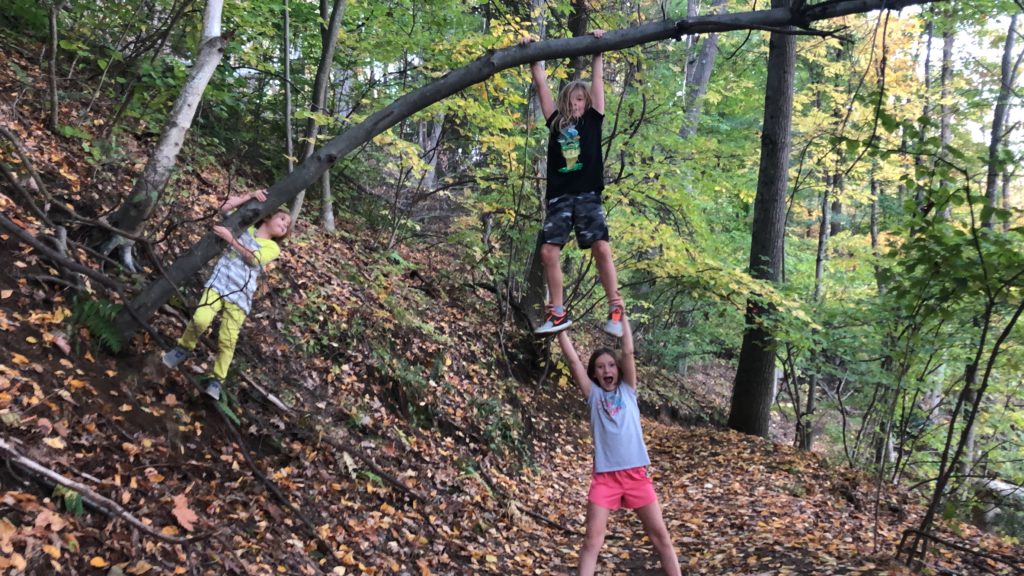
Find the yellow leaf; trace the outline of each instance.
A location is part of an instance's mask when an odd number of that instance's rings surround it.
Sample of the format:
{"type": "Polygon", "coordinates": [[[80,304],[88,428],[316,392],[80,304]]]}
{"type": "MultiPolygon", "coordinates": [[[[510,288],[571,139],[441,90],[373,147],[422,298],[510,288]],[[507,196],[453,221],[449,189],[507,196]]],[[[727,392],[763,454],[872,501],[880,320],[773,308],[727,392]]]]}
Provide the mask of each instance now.
{"type": "Polygon", "coordinates": [[[11,360],[16,364],[20,365],[24,364],[28,364],[29,362],[28,358],[20,354],[12,352],[11,355],[11,360]]]}
{"type": "Polygon", "coordinates": [[[60,549],[52,545],[47,544],[42,546],[43,551],[50,555],[55,559],[59,559],[61,555],[60,549]]]}
{"type": "Polygon", "coordinates": [[[89,562],[92,567],[99,568],[104,568],[110,565],[104,558],[98,556],[94,556],[89,562]]]}
{"type": "Polygon", "coordinates": [[[44,438],[43,441],[45,444],[55,449],[61,450],[65,448],[65,444],[63,440],[59,437],[54,437],[50,438],[44,438]]]}

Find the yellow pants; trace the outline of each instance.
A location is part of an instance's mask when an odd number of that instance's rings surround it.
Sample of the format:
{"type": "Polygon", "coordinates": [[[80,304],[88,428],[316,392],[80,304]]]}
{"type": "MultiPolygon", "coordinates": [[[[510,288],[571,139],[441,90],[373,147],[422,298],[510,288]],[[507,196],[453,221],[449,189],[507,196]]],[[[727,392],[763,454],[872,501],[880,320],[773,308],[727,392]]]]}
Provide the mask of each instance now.
{"type": "Polygon", "coordinates": [[[203,291],[201,300],[191,321],[177,344],[188,350],[194,349],[199,339],[209,327],[218,312],[223,310],[218,337],[218,348],[212,374],[223,381],[226,378],[242,325],[246,317],[246,313],[238,306],[226,300],[214,290],[208,288],[203,291]]]}

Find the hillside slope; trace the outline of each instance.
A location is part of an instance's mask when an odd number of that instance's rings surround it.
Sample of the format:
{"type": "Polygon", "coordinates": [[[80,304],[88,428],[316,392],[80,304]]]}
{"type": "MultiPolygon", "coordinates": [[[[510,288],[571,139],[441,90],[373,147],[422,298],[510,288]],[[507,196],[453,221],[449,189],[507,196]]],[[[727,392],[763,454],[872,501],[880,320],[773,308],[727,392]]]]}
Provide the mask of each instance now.
{"type": "MultiPolygon", "coordinates": [[[[237,426],[198,392],[196,376],[210,365],[210,338],[178,372],[161,368],[158,354],[180,333],[195,297],[195,284],[154,320],[155,335],[139,336],[117,357],[102,350],[103,327],[84,318],[88,298],[55,280],[53,265],[8,233],[0,238],[0,432],[10,463],[0,470],[0,565],[11,574],[571,574],[582,535],[584,503],[591,467],[586,416],[575,389],[557,366],[540,382],[547,356],[504,310],[500,301],[455,248],[381,250],[354,225],[334,237],[307,228],[288,240],[245,327],[229,384],[237,426]],[[57,490],[41,469],[52,470],[111,501],[80,501],[73,492],[57,490]]],[[[709,426],[686,426],[650,417],[644,421],[658,494],[688,574],[874,574],[902,572],[891,559],[903,529],[913,526],[918,510],[905,495],[888,495],[876,510],[871,483],[855,472],[829,469],[818,457],[709,426]]],[[[111,208],[140,162],[93,170],[76,142],[52,136],[42,128],[38,96],[46,92],[39,77],[28,98],[12,99],[18,80],[4,76],[1,123],[20,143],[54,195],[78,210],[100,215],[111,208]]],[[[206,167],[182,170],[158,227],[171,233],[155,252],[165,264],[202,233],[229,175],[206,167]]],[[[644,406],[689,422],[712,420],[726,401],[696,379],[682,380],[647,369],[641,386],[672,392],[674,405],[647,391],[644,406]]],[[[616,513],[602,558],[601,574],[656,574],[656,562],[637,522],[630,514],[616,513]]],[[[932,560],[947,573],[1001,573],[1009,567],[996,561],[939,547],[932,560]]],[[[0,209],[17,227],[39,237],[51,234],[6,180],[0,190],[0,209]]],[[[999,554],[1014,555],[1005,545],[960,526],[956,538],[999,554]]],[[[603,337],[579,332],[588,350],[603,337]]],[[[71,236],[87,244],[87,227],[75,227],[71,236]]],[[[71,255],[99,267],[80,246],[71,255]]],[[[4,159],[15,158],[7,141],[4,159]]]]}

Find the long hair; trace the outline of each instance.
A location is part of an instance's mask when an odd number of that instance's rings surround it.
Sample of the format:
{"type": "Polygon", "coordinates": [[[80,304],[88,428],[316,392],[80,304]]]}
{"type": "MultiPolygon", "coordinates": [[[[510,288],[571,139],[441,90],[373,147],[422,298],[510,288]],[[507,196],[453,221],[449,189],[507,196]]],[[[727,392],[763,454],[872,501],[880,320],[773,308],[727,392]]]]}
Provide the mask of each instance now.
{"type": "Polygon", "coordinates": [[[585,110],[593,106],[590,93],[589,84],[581,80],[575,80],[565,85],[559,93],[556,105],[558,112],[557,132],[562,132],[568,125],[573,124],[571,96],[576,90],[582,90],[585,96],[586,106],[585,110]]]}
{"type": "Polygon", "coordinates": [[[595,374],[596,362],[599,357],[606,354],[611,356],[615,363],[618,374],[621,380],[621,372],[620,361],[616,353],[613,349],[605,347],[594,350],[588,362],[587,374],[593,383],[597,381],[595,374]]]}
{"type": "MultiPolygon", "coordinates": [[[[288,214],[290,220],[290,212],[286,209],[282,207],[254,223],[254,228],[258,228],[271,219],[281,213],[288,214]]],[[[289,221],[289,226],[285,234],[274,239],[279,244],[288,238],[291,234],[294,228],[294,222],[289,221]]]]}

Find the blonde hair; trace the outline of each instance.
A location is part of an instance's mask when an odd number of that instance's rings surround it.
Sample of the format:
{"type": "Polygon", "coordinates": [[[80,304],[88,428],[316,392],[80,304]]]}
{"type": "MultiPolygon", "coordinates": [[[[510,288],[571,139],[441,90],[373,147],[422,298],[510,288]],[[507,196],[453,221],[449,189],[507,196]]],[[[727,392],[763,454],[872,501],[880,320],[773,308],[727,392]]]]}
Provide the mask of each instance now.
{"type": "Polygon", "coordinates": [[[574,92],[578,90],[582,90],[585,96],[586,105],[585,110],[592,107],[592,103],[589,86],[587,83],[581,80],[576,80],[565,85],[559,93],[556,105],[558,113],[558,120],[557,131],[561,131],[567,128],[569,125],[574,123],[572,116],[572,106],[571,97],[574,92]]]}

